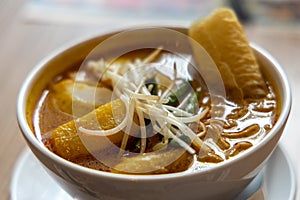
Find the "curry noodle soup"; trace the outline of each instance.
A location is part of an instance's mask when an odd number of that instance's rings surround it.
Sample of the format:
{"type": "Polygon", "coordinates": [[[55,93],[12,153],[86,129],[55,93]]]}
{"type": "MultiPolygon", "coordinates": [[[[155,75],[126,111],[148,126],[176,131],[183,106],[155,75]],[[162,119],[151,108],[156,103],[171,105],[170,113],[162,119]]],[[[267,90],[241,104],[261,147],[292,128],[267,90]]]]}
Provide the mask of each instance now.
{"type": "Polygon", "coordinates": [[[116,173],[137,174],[157,174],[204,170],[241,154],[262,140],[272,128],[276,122],[279,115],[280,103],[276,88],[266,72],[262,70],[253,53],[235,16],[231,11],[224,9],[214,13],[206,19],[192,25],[187,34],[205,49],[210,56],[209,59],[218,70],[223,84],[223,92],[211,92],[211,88],[207,81],[213,81],[214,77],[203,75],[200,70],[190,70],[194,68],[198,69],[207,63],[206,59],[197,55],[197,48],[192,41],[188,45],[191,51],[171,51],[163,44],[159,44],[154,48],[146,48],[132,50],[117,57],[103,56],[99,54],[77,60],[73,65],[53,76],[42,92],[35,95],[40,97],[33,104],[30,116],[33,129],[37,137],[48,149],[61,157],[79,165],[98,170],[116,173]],[[223,30],[225,26],[230,26],[232,31],[236,29],[241,38],[230,38],[230,34],[223,30]],[[222,23],[223,18],[233,18],[233,24],[225,25],[213,23],[222,23]],[[224,31],[223,35],[214,35],[213,27],[217,27],[217,33],[224,31]]]}

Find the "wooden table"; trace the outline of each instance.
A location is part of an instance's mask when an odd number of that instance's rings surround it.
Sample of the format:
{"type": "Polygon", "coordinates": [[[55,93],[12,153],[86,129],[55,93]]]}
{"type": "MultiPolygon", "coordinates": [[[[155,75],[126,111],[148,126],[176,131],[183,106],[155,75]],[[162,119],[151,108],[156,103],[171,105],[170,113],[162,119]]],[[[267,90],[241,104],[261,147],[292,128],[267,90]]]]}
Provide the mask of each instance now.
{"type": "MultiPolygon", "coordinates": [[[[25,143],[21,135],[17,124],[16,115],[16,103],[18,91],[26,75],[35,64],[44,57],[57,48],[65,44],[87,35],[97,33],[105,32],[110,28],[117,28],[122,25],[115,24],[111,27],[96,26],[91,24],[66,24],[28,23],[23,19],[22,10],[25,0],[0,0],[0,89],[1,93],[0,114],[0,136],[1,140],[0,149],[0,197],[5,200],[9,200],[9,195],[10,182],[13,170],[14,164],[19,155],[25,147],[25,143]]],[[[300,53],[299,49],[300,45],[300,29],[296,27],[288,28],[265,27],[251,26],[246,29],[249,39],[267,49],[283,66],[290,80],[293,94],[293,108],[284,134],[280,142],[286,149],[293,162],[295,169],[300,168],[299,146],[300,138],[300,133],[298,135],[300,114],[300,53]]]]}

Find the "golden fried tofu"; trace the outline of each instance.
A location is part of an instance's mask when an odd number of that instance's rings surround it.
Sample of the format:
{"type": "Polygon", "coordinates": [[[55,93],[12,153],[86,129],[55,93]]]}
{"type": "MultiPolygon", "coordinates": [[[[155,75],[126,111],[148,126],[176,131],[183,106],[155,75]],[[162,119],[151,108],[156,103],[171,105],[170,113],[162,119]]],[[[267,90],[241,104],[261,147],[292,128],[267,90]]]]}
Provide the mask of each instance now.
{"type": "MultiPolygon", "coordinates": [[[[243,29],[236,16],[232,10],[225,8],[216,11],[206,18],[197,21],[189,28],[189,36],[202,45],[212,58],[219,69],[225,85],[226,93],[229,94],[229,98],[239,102],[241,98],[248,99],[255,99],[264,97],[267,93],[267,88],[254,54],[247,39],[243,29]]],[[[201,60],[197,60],[197,62],[201,62],[201,60]]]]}

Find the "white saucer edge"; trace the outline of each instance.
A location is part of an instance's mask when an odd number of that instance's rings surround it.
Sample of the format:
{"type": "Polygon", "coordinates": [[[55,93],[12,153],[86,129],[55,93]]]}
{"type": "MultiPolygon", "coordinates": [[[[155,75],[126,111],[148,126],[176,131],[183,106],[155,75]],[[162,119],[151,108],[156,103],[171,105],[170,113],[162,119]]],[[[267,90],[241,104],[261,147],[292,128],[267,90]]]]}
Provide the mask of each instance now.
{"type": "Polygon", "coordinates": [[[287,149],[286,151],[286,147],[279,142],[278,146],[277,147],[274,151],[276,151],[278,147],[281,150],[284,155],[285,158],[288,166],[290,170],[289,169],[291,180],[292,185],[291,183],[290,195],[288,199],[289,200],[296,200],[297,198],[297,184],[298,186],[297,177],[297,173],[292,161],[289,155],[287,149]]]}
{"type": "MultiPolygon", "coordinates": [[[[17,195],[16,191],[18,191],[18,181],[22,172],[22,166],[30,156],[33,156],[31,150],[27,147],[26,147],[19,156],[17,160],[13,169],[12,180],[11,178],[10,189],[10,199],[13,200],[20,200],[17,195]]],[[[295,200],[297,196],[297,183],[296,172],[291,160],[288,154],[286,149],[282,146],[284,145],[279,144],[273,153],[277,153],[275,152],[278,151],[283,154],[284,158],[289,169],[289,173],[291,186],[289,192],[289,196],[286,200],[295,200]]],[[[270,158],[272,158],[272,154],[270,158]]],[[[39,162],[37,159],[36,160],[39,162]]]]}

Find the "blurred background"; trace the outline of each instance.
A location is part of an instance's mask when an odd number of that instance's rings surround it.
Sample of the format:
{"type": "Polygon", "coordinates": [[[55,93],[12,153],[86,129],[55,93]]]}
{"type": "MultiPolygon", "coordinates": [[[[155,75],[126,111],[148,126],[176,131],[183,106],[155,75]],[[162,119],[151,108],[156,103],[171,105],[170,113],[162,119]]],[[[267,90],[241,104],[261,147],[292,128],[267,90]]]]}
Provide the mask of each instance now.
{"type": "Polygon", "coordinates": [[[216,8],[223,6],[229,6],[234,9],[244,23],[251,23],[265,25],[284,25],[293,26],[299,23],[300,15],[300,0],[209,0],[174,0],[170,1],[152,0],[63,0],[29,0],[24,9],[25,13],[24,17],[28,22],[61,23],[97,23],[126,23],[132,24],[149,22],[168,21],[191,21],[206,15],[216,8]]]}

